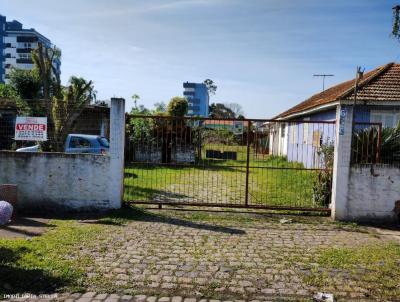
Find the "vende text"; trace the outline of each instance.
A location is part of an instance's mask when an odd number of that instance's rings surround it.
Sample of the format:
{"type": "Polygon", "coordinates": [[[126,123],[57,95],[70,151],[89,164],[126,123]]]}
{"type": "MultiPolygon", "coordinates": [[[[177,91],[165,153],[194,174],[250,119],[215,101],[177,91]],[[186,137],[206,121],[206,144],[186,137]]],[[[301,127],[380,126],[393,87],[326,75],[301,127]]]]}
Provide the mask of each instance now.
{"type": "Polygon", "coordinates": [[[46,131],[46,125],[42,124],[17,124],[16,127],[17,130],[20,131],[46,131]]]}

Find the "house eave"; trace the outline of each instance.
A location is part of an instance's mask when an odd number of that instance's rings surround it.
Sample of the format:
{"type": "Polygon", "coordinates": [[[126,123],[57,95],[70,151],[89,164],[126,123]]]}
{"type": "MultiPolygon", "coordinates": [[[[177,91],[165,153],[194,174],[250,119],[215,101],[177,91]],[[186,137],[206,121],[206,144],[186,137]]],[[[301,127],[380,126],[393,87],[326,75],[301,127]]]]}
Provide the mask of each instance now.
{"type": "Polygon", "coordinates": [[[322,105],[309,109],[305,110],[295,113],[289,115],[281,118],[278,117],[277,120],[286,120],[300,117],[305,115],[309,115],[315,113],[327,110],[335,107],[341,103],[338,101],[336,101],[331,103],[322,105]]]}
{"type": "MultiPolygon", "coordinates": [[[[399,106],[400,108],[400,102],[398,101],[390,101],[364,100],[359,100],[358,102],[357,100],[356,106],[399,106]]],[[[341,100],[340,103],[342,105],[353,105],[354,100],[341,100]]]]}

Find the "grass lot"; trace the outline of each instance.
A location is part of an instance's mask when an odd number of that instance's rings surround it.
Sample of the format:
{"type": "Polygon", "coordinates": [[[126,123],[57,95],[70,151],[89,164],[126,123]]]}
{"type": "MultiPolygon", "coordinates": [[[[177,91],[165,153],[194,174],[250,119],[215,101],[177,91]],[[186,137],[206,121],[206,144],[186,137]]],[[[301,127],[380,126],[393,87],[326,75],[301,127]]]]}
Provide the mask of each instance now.
{"type": "Polygon", "coordinates": [[[84,268],[90,264],[91,260],[89,256],[85,257],[77,257],[77,250],[82,242],[91,242],[97,238],[98,233],[102,230],[102,226],[96,225],[84,225],[80,224],[75,221],[63,220],[55,220],[50,223],[53,225],[52,229],[42,236],[31,239],[0,239],[0,294],[4,294],[28,292],[34,293],[49,292],[65,287],[74,290],[80,290],[83,286],[85,275],[84,268]]]}
{"type": "MultiPolygon", "coordinates": [[[[166,166],[147,164],[137,164],[125,167],[125,200],[158,201],[164,200],[180,202],[186,201],[216,203],[243,204],[245,199],[246,167],[246,159],[245,147],[239,146],[226,146],[221,150],[238,152],[238,160],[204,160],[195,166],[183,167],[166,166]]],[[[319,207],[313,201],[313,187],[318,172],[305,169],[300,163],[291,163],[280,157],[256,156],[252,154],[250,160],[249,189],[249,204],[254,205],[311,207],[319,207]]],[[[222,146],[210,146],[206,149],[220,150],[222,146]]]]}
{"type": "Polygon", "coordinates": [[[338,279],[344,285],[337,290],[346,291],[350,285],[350,281],[358,286],[363,287],[368,283],[374,286],[369,286],[367,295],[381,301],[397,301],[400,296],[400,245],[395,242],[391,242],[381,245],[368,245],[357,248],[333,248],[321,249],[310,265],[310,274],[303,279],[308,284],[319,287],[328,287],[332,282],[332,278],[338,279]],[[321,273],[322,268],[325,272],[321,273]]]}

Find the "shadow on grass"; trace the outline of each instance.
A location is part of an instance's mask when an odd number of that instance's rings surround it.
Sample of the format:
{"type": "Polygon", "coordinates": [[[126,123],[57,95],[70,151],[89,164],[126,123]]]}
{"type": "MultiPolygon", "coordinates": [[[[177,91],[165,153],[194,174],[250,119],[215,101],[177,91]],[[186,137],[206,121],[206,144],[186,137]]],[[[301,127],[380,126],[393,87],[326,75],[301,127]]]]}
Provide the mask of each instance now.
{"type": "MultiPolygon", "coordinates": [[[[2,231],[6,231],[10,234],[18,234],[31,237],[41,235],[46,229],[51,227],[55,227],[55,225],[50,223],[41,221],[26,217],[16,217],[18,218],[7,225],[0,226],[0,238],[2,238],[2,231]]],[[[6,238],[13,236],[3,236],[6,238]]]]}
{"type": "Polygon", "coordinates": [[[172,192],[163,190],[148,188],[141,187],[128,184],[124,184],[125,188],[125,192],[126,198],[124,199],[133,200],[155,200],[153,199],[159,200],[182,199],[189,198],[189,196],[182,194],[172,192]]]}
{"type": "Polygon", "coordinates": [[[9,294],[25,293],[28,292],[34,294],[49,293],[53,293],[59,288],[63,287],[70,284],[69,280],[62,279],[51,275],[51,273],[40,269],[18,267],[15,263],[24,254],[29,252],[30,250],[26,247],[11,249],[3,247],[0,247],[0,299],[9,294]]]}
{"type": "Polygon", "coordinates": [[[193,221],[176,218],[169,217],[159,214],[155,214],[132,206],[124,205],[121,209],[113,211],[109,213],[104,217],[102,217],[94,221],[83,221],[83,223],[89,223],[121,226],[125,224],[130,221],[138,221],[147,222],[162,223],[204,230],[223,233],[240,235],[244,235],[246,232],[240,229],[239,229],[211,224],[193,222],[193,221]]]}
{"type": "Polygon", "coordinates": [[[215,171],[215,170],[232,172],[236,172],[245,173],[245,162],[241,164],[235,162],[235,163],[231,165],[226,165],[230,162],[223,160],[202,160],[197,162],[189,164],[182,164],[170,163],[166,164],[158,163],[126,163],[125,165],[125,177],[132,177],[133,174],[135,179],[137,176],[136,174],[128,171],[126,169],[134,169],[147,170],[151,171],[152,170],[167,169],[175,171],[179,171],[183,172],[189,169],[204,170],[210,170],[215,171]]]}

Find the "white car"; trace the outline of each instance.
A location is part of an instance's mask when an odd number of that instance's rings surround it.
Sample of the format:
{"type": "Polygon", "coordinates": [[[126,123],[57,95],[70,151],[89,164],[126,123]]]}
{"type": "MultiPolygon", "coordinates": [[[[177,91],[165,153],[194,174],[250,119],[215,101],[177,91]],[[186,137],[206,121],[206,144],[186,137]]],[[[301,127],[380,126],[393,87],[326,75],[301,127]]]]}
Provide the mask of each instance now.
{"type": "Polygon", "coordinates": [[[20,148],[15,151],[17,152],[38,152],[39,150],[39,145],[35,145],[33,146],[20,148]]]}

